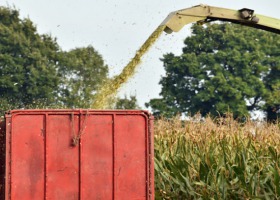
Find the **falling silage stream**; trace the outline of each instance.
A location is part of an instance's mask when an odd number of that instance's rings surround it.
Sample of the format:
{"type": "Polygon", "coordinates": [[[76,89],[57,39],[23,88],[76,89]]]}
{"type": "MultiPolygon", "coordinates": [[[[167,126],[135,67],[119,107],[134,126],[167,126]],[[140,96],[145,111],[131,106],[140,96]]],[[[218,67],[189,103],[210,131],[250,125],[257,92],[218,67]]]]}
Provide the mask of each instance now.
{"type": "Polygon", "coordinates": [[[131,60],[124,68],[120,74],[116,76],[112,79],[110,79],[100,88],[95,97],[95,100],[92,106],[93,109],[104,109],[108,108],[109,104],[109,100],[116,95],[119,89],[123,84],[127,82],[129,78],[133,76],[136,70],[137,66],[139,66],[142,57],[156,41],[164,30],[166,26],[159,26],[149,37],[140,48],[136,53],[136,55],[131,60]]]}

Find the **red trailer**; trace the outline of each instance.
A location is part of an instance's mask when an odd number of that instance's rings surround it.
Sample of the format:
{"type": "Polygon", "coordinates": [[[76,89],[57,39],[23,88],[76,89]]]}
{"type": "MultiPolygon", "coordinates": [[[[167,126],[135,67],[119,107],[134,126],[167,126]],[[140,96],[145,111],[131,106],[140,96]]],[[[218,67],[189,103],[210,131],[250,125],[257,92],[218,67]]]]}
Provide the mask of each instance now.
{"type": "Polygon", "coordinates": [[[1,127],[2,135],[5,139],[1,146],[5,154],[5,159],[0,159],[2,166],[2,177],[5,176],[4,190],[2,190],[2,199],[9,200],[41,200],[45,199],[56,200],[87,200],[91,199],[106,200],[114,199],[125,200],[147,200],[154,199],[154,177],[153,154],[153,117],[144,111],[123,111],[73,110],[13,110],[6,114],[5,125],[1,127]]]}

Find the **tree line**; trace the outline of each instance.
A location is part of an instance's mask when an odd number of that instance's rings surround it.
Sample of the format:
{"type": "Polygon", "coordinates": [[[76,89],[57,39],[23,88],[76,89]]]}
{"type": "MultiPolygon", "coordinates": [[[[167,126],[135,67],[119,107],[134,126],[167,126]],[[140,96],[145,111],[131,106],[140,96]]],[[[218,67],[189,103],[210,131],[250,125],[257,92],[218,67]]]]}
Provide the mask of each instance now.
{"type": "MultiPolygon", "coordinates": [[[[64,107],[71,108],[90,108],[93,102],[95,93],[98,89],[108,78],[108,67],[104,62],[102,56],[91,46],[73,49],[69,51],[63,51],[59,46],[56,39],[46,34],[39,34],[35,26],[30,19],[20,19],[18,10],[4,7],[0,7],[0,110],[4,110],[20,108],[44,108],[48,107],[53,108],[60,108],[64,107]]],[[[122,99],[116,99],[116,108],[126,108],[137,107],[135,99],[126,97],[122,99]]]]}
{"type": "MultiPolygon", "coordinates": [[[[185,114],[190,115],[199,112],[204,116],[209,114],[214,117],[229,112],[233,113],[235,118],[241,118],[254,111],[260,111],[264,113],[267,119],[272,121],[279,118],[280,110],[280,36],[272,33],[229,23],[214,23],[202,26],[193,25],[191,29],[192,35],[185,39],[181,56],[170,53],[165,54],[161,60],[166,73],[160,80],[161,89],[160,98],[151,99],[146,105],[157,116],[171,117],[177,114],[185,114]]],[[[60,48],[55,38],[47,34],[39,34],[35,26],[30,19],[20,19],[18,10],[0,6],[0,110],[5,110],[19,108],[49,107],[82,108],[89,108],[92,104],[98,88],[108,80],[108,67],[104,62],[102,56],[91,46],[64,51],[60,48]]],[[[138,108],[136,96],[116,100],[113,108],[128,109],[138,108]]]]}
{"type": "Polygon", "coordinates": [[[146,105],[152,109],[155,115],[162,115],[170,117],[178,113],[191,115],[199,112],[204,116],[209,114],[214,117],[221,116],[229,112],[237,119],[248,117],[251,112],[258,111],[262,112],[270,122],[278,119],[280,115],[280,35],[239,25],[228,23],[213,23],[202,26],[194,25],[191,27],[192,35],[184,40],[185,45],[180,56],[172,53],[165,54],[162,59],[163,64],[166,72],[160,81],[162,89],[160,94],[161,98],[153,99],[146,105]]]}

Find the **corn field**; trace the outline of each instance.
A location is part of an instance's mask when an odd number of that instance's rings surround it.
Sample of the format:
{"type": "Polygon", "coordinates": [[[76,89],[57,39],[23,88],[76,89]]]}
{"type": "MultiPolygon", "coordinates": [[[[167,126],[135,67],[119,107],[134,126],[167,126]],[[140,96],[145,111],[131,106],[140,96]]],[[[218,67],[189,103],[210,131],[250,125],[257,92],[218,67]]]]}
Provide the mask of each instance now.
{"type": "Polygon", "coordinates": [[[241,124],[236,121],[230,116],[214,120],[209,117],[202,120],[197,116],[190,120],[183,121],[178,118],[174,118],[169,120],[161,119],[155,121],[155,171],[156,199],[174,199],[178,200],[183,199],[280,199],[280,123],[270,124],[262,122],[254,122],[249,120],[241,124]]]}

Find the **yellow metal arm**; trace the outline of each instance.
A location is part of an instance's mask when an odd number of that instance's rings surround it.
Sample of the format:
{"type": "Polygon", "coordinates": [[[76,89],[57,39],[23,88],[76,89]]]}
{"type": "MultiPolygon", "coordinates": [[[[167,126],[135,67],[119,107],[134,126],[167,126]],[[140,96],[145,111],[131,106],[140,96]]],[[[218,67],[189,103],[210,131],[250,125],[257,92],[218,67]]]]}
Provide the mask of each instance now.
{"type": "Polygon", "coordinates": [[[177,32],[187,24],[196,22],[201,24],[217,20],[230,22],[244,25],[256,28],[261,29],[280,34],[280,20],[274,18],[268,17],[261,15],[256,15],[253,10],[245,8],[237,11],[235,10],[209,6],[207,5],[199,5],[193,7],[173,12],[170,13],[167,18],[163,21],[161,25],[166,25],[165,32],[170,33],[174,31],[177,32]]]}

